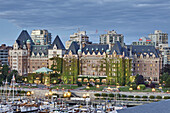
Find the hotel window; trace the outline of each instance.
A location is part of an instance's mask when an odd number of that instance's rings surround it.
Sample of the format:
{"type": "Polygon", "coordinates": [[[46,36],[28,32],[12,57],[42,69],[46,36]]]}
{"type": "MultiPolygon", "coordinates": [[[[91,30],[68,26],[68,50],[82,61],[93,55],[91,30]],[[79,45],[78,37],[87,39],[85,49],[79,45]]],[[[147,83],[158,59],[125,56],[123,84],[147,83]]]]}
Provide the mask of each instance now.
{"type": "Polygon", "coordinates": [[[154,77],[154,81],[157,81],[157,77],[154,77]]]}

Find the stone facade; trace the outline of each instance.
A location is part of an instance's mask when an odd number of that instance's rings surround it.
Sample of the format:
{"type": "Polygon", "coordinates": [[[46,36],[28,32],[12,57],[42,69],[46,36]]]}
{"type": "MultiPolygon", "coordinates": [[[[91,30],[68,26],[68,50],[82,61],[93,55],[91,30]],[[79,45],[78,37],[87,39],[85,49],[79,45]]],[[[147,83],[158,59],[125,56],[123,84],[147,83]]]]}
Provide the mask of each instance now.
{"type": "Polygon", "coordinates": [[[143,75],[146,81],[160,82],[159,81],[160,71],[162,68],[162,58],[158,51],[156,50],[154,46],[150,46],[136,45],[138,46],[130,45],[132,46],[128,46],[129,53],[132,54],[129,56],[133,58],[133,75],[138,75],[136,74],[143,75]]]}
{"type": "Polygon", "coordinates": [[[10,68],[13,70],[17,70],[20,76],[29,74],[27,73],[32,73],[36,70],[43,67],[50,67],[49,62],[49,58],[53,57],[47,53],[50,51],[53,51],[54,48],[54,51],[59,51],[55,53],[53,53],[54,56],[58,55],[62,56],[64,52],[63,52],[65,49],[61,41],[61,40],[57,39],[60,38],[57,36],[53,43],[50,45],[40,45],[42,44],[38,42],[34,43],[33,41],[27,32],[28,31],[23,30],[16,41],[15,42],[13,46],[13,49],[9,51],[10,68]]]}

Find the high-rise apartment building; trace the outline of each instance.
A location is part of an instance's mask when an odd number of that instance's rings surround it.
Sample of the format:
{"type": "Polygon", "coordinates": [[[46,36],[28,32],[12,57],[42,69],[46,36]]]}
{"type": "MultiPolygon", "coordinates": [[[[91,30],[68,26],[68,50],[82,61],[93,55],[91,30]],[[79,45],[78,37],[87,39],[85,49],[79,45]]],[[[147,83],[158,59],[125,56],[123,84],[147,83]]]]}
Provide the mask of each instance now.
{"type": "Polygon", "coordinates": [[[100,44],[113,44],[117,41],[120,42],[121,46],[125,45],[124,44],[124,38],[123,34],[117,34],[116,31],[112,30],[113,31],[108,31],[107,34],[104,34],[100,35],[100,44]]]}
{"type": "Polygon", "coordinates": [[[48,30],[33,30],[31,34],[31,37],[34,43],[40,42],[40,45],[46,45],[51,44],[51,33],[48,32],[48,30]]]}
{"type": "Polygon", "coordinates": [[[150,38],[151,41],[154,42],[155,45],[153,45],[157,48],[155,49],[163,50],[163,47],[168,47],[168,34],[166,33],[164,33],[160,30],[154,30],[156,31],[152,34],[150,34],[149,33],[148,38],[150,38]]]}
{"type": "Polygon", "coordinates": [[[163,63],[164,65],[169,64],[170,66],[170,47],[164,47],[163,50],[162,55],[164,56],[163,59],[163,63]]]}
{"type": "Polygon", "coordinates": [[[92,42],[89,42],[89,38],[86,34],[86,31],[77,31],[79,32],[72,34],[74,35],[70,35],[70,40],[66,41],[65,46],[66,44],[66,49],[68,49],[73,41],[77,42],[79,44],[81,43],[79,42],[84,43],[90,44],[92,42]]]}
{"type": "Polygon", "coordinates": [[[152,41],[150,38],[144,37],[142,37],[138,40],[140,41],[134,42],[132,42],[132,45],[150,45],[154,46],[156,44],[153,42],[152,41]]]}
{"type": "Polygon", "coordinates": [[[7,66],[8,64],[8,51],[13,48],[10,46],[6,46],[6,44],[2,44],[0,47],[0,60],[2,65],[6,64],[7,66]]]}

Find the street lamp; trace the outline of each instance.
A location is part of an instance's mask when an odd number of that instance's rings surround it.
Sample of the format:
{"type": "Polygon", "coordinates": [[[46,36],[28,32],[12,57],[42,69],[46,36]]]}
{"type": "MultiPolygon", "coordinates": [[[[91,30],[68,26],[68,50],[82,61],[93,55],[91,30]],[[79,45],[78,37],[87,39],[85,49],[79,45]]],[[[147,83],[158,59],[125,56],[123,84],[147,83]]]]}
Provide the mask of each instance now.
{"type": "Polygon", "coordinates": [[[97,88],[101,87],[97,84],[96,87],[97,88]]]}
{"type": "Polygon", "coordinates": [[[86,98],[86,94],[83,94],[83,98],[86,98]]]}
{"type": "Polygon", "coordinates": [[[53,83],[56,84],[56,80],[55,79],[53,83]]]}
{"type": "Polygon", "coordinates": [[[88,87],[87,85],[86,89],[90,89],[89,85],[88,87]]]}
{"type": "Polygon", "coordinates": [[[155,92],[155,88],[152,88],[152,92],[155,92]]]}
{"type": "Polygon", "coordinates": [[[129,90],[132,91],[134,89],[130,87],[129,90]]]}
{"type": "Polygon", "coordinates": [[[52,91],[49,91],[49,96],[52,96],[52,91]]]}
{"type": "Polygon", "coordinates": [[[138,84],[137,89],[138,90],[140,90],[140,86],[138,84]]]}
{"type": "Polygon", "coordinates": [[[34,93],[34,91],[31,91],[32,96],[34,93]]]}
{"type": "Polygon", "coordinates": [[[31,92],[29,90],[27,93],[27,96],[30,96],[31,94],[31,92]]]}
{"type": "Polygon", "coordinates": [[[159,89],[162,90],[162,87],[160,85],[159,89]]]}
{"type": "Polygon", "coordinates": [[[64,98],[70,98],[71,96],[71,92],[66,92],[63,94],[64,98]]]}
{"type": "Polygon", "coordinates": [[[120,88],[120,86],[116,86],[116,88],[120,88]]]}
{"type": "Polygon", "coordinates": [[[45,96],[48,96],[48,93],[45,93],[45,96]]]}

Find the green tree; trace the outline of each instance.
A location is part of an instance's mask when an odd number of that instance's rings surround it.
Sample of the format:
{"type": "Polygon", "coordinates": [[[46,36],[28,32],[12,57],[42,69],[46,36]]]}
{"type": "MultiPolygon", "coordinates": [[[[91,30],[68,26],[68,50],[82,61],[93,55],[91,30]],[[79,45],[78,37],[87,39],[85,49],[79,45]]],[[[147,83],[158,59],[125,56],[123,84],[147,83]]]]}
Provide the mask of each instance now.
{"type": "Polygon", "coordinates": [[[143,84],[144,84],[144,79],[142,75],[137,74],[135,78],[135,81],[136,85],[143,84]]]}
{"type": "Polygon", "coordinates": [[[170,64],[166,64],[161,70],[161,71],[162,76],[164,73],[168,73],[170,76],[170,64]]]}
{"type": "Polygon", "coordinates": [[[160,77],[160,83],[164,83],[164,81],[166,81],[170,76],[168,73],[169,72],[163,73],[162,77],[161,75],[160,77]]]}

